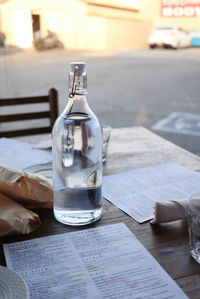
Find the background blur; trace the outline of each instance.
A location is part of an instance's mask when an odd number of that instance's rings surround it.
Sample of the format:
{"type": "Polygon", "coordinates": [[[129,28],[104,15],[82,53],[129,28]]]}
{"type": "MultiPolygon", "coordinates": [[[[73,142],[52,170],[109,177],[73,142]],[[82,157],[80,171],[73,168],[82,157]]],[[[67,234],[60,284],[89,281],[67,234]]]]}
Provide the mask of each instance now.
{"type": "Polygon", "coordinates": [[[123,50],[141,48],[146,46],[148,36],[152,28],[159,25],[175,23],[193,30],[200,28],[200,1],[196,0],[102,0],[11,0],[0,0],[0,31],[4,33],[6,37],[6,43],[10,45],[15,45],[24,48],[28,48],[32,47],[35,37],[39,35],[43,37],[47,35],[48,30],[56,34],[66,49],[83,50],[123,50]]]}
{"type": "Polygon", "coordinates": [[[74,60],[87,62],[88,76],[88,100],[90,105],[102,122],[106,122],[114,127],[141,125],[149,129],[195,153],[200,155],[200,116],[199,96],[200,92],[199,80],[200,76],[200,45],[176,50],[168,49],[149,49],[148,38],[152,30],[158,26],[179,25],[186,29],[191,36],[200,39],[200,0],[35,0],[0,0],[0,98],[46,94],[51,87],[55,87],[59,93],[59,110],[62,111],[67,101],[67,80],[69,63],[74,60]],[[163,119],[169,119],[170,123],[163,124],[163,119]]]}

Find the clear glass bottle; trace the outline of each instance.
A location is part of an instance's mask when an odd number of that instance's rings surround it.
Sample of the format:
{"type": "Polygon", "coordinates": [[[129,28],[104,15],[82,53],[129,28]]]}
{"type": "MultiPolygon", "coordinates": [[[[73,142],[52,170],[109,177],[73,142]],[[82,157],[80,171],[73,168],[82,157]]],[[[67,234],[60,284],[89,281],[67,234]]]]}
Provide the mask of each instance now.
{"type": "Polygon", "coordinates": [[[102,197],[102,138],[101,127],[97,118],[88,105],[86,97],[87,93],[87,81],[86,64],[82,62],[75,62],[70,64],[69,79],[69,99],[66,108],[56,121],[53,130],[52,138],[53,160],[53,167],[54,211],[54,215],[57,220],[65,224],[72,225],[83,225],[91,223],[99,219],[101,215],[102,197]]]}

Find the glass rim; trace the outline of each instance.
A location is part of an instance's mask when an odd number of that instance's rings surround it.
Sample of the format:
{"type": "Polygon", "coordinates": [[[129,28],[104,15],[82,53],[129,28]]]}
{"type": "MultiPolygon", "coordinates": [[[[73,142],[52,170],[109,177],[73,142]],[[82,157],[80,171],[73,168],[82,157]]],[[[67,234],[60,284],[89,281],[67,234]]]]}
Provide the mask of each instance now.
{"type": "Polygon", "coordinates": [[[104,124],[101,124],[102,129],[110,129],[111,131],[112,127],[110,125],[106,124],[102,123],[104,124]]]}
{"type": "Polygon", "coordinates": [[[200,191],[199,193],[196,193],[189,197],[187,203],[188,201],[188,208],[199,214],[200,214],[200,204],[199,205],[199,209],[196,208],[192,202],[192,201],[199,200],[200,203],[200,191]]]}

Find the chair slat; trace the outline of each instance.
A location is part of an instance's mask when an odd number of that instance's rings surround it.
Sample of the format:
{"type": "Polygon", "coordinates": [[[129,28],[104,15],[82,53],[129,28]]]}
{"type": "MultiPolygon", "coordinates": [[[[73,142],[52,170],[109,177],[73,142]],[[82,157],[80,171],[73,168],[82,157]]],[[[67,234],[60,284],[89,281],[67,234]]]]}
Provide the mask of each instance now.
{"type": "Polygon", "coordinates": [[[50,133],[52,129],[51,129],[50,125],[49,127],[36,128],[20,130],[8,131],[4,131],[0,132],[0,138],[3,137],[16,137],[30,135],[42,134],[46,133],[50,133]]]}
{"type": "Polygon", "coordinates": [[[4,106],[19,105],[26,104],[43,103],[48,103],[49,101],[49,96],[41,96],[39,97],[32,97],[24,98],[8,99],[0,99],[0,106],[4,106]]]}
{"type": "Polygon", "coordinates": [[[49,111],[40,111],[39,106],[37,112],[30,112],[18,113],[20,114],[15,113],[11,115],[0,115],[0,123],[7,122],[23,121],[37,119],[45,118],[49,118],[50,126],[37,128],[26,129],[26,123],[24,124],[24,128],[16,130],[4,131],[0,131],[0,137],[14,137],[30,135],[47,133],[51,132],[55,121],[58,116],[58,98],[57,89],[51,88],[48,93],[48,95],[28,97],[14,98],[4,99],[0,99],[0,106],[12,106],[16,105],[29,104],[48,103],[49,111]]]}
{"type": "Polygon", "coordinates": [[[44,118],[48,118],[50,117],[50,113],[49,111],[46,111],[42,112],[27,113],[19,114],[4,115],[0,115],[0,122],[8,122],[24,120],[37,119],[44,118]]]}

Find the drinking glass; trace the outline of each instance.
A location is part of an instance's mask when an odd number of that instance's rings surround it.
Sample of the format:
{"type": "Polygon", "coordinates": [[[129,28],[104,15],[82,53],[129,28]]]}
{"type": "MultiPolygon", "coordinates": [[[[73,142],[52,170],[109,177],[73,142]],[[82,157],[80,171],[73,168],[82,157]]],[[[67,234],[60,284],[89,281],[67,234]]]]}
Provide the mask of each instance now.
{"type": "Polygon", "coordinates": [[[188,203],[188,220],[189,238],[190,250],[190,254],[199,264],[200,262],[200,193],[193,195],[189,198],[188,203]]]}
{"type": "Polygon", "coordinates": [[[107,158],[108,145],[109,143],[111,133],[111,129],[112,129],[109,125],[103,124],[102,125],[102,132],[103,138],[102,153],[102,159],[103,163],[105,163],[107,158]]]}

